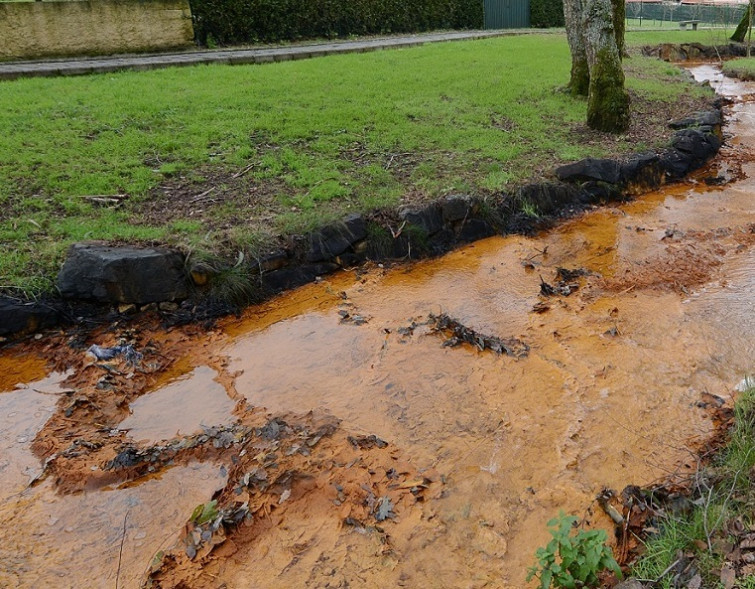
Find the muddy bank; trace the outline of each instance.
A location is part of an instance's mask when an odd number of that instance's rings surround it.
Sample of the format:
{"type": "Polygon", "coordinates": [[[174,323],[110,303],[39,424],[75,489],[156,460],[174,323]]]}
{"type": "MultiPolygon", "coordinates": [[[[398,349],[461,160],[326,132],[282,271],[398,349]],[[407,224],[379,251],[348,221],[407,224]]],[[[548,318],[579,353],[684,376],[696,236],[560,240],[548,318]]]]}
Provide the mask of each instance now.
{"type": "Polygon", "coordinates": [[[592,207],[624,200],[679,179],[704,165],[721,147],[721,102],[716,102],[714,110],[696,113],[670,124],[675,131],[669,148],[659,153],[647,152],[623,160],[587,159],[560,167],[553,172],[554,179],[521,186],[516,192],[485,199],[459,194],[423,206],[351,216],[303,236],[281,238],[281,248],[248,261],[240,257],[233,266],[219,261],[198,260],[175,251],[113,246],[106,244],[77,244],[72,248],[57,280],[59,296],[35,302],[0,297],[0,337],[19,336],[55,326],[89,321],[94,324],[110,321],[147,311],[157,313],[168,325],[212,319],[236,311],[249,302],[258,302],[344,268],[356,267],[366,262],[410,261],[440,255],[458,246],[494,235],[531,234],[592,207]]]}
{"type": "Polygon", "coordinates": [[[705,45],[698,43],[685,43],[679,44],[665,43],[658,46],[646,46],[642,48],[642,54],[649,57],[656,57],[665,61],[674,62],[694,61],[698,62],[707,61],[719,61],[726,58],[743,57],[747,56],[747,46],[742,43],[731,42],[725,45],[705,45]]]}

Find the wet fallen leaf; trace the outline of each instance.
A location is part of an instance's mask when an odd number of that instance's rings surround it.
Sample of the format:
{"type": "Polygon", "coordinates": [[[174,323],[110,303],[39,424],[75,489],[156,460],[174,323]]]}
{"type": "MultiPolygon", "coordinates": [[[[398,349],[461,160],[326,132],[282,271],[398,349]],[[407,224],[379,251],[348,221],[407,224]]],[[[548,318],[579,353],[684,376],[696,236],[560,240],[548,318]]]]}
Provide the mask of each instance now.
{"type": "Polygon", "coordinates": [[[394,518],[396,514],[392,511],[394,506],[390,498],[386,496],[382,496],[384,497],[379,498],[377,504],[377,508],[375,513],[375,517],[377,521],[383,521],[389,518],[394,518]]]}
{"type": "Polygon", "coordinates": [[[190,520],[199,525],[206,523],[216,518],[218,514],[217,505],[217,500],[212,500],[207,503],[198,505],[192,514],[190,520]]]}
{"type": "Polygon", "coordinates": [[[193,559],[196,556],[197,552],[194,546],[192,545],[187,545],[185,550],[187,555],[189,559],[193,559]]]}
{"type": "Polygon", "coordinates": [[[736,574],[733,568],[728,566],[724,566],[721,571],[720,576],[720,580],[724,587],[724,589],[732,589],[736,582],[736,574]]]}
{"type": "Polygon", "coordinates": [[[540,301],[533,306],[532,311],[536,313],[541,314],[546,312],[551,309],[550,305],[543,301],[540,301]]]}
{"type": "Polygon", "coordinates": [[[417,479],[415,480],[407,481],[398,486],[399,489],[410,489],[416,487],[420,487],[427,488],[427,484],[426,484],[424,479],[417,479]]]}

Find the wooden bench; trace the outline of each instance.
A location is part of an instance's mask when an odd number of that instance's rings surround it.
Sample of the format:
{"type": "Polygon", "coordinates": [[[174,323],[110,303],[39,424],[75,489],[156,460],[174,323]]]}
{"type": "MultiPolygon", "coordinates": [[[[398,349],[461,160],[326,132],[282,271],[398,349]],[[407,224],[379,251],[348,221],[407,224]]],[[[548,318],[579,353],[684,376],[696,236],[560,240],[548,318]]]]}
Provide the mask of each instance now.
{"type": "Polygon", "coordinates": [[[686,30],[687,26],[687,25],[691,25],[693,29],[693,30],[697,30],[698,24],[702,21],[696,20],[688,20],[684,21],[680,21],[679,24],[680,28],[686,30]]]}

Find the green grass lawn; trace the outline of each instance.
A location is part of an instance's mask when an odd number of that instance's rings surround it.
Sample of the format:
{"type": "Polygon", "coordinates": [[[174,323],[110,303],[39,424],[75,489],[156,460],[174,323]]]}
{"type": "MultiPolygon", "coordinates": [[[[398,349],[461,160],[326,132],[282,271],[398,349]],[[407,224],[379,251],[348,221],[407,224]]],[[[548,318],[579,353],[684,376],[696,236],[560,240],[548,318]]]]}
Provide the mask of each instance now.
{"type": "MultiPolygon", "coordinates": [[[[172,244],[207,251],[247,249],[282,232],[299,232],[350,211],[365,211],[460,191],[484,195],[516,185],[561,162],[612,151],[636,149],[630,141],[611,139],[601,144],[573,139],[572,131],[584,121],[586,104],[558,90],[567,82],[570,59],[564,36],[549,34],[428,45],[422,47],[255,66],[205,66],[69,78],[25,79],[0,84],[0,290],[47,291],[67,246],[76,240],[91,239],[172,244]],[[119,195],[119,207],[92,197],[119,195]]],[[[691,89],[675,67],[639,57],[633,58],[628,85],[645,98],[670,102],[691,89]]]]}

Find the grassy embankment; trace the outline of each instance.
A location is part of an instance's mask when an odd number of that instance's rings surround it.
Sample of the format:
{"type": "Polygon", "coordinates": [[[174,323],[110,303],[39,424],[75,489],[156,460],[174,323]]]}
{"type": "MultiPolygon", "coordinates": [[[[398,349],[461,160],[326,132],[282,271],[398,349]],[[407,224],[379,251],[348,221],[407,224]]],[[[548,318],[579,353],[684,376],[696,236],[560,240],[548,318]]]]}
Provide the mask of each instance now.
{"type": "Polygon", "coordinates": [[[755,486],[753,482],[755,459],[755,389],[750,389],[739,396],[735,405],[734,423],[726,446],[716,453],[711,464],[700,467],[694,477],[691,501],[677,514],[670,509],[657,523],[658,533],[646,540],[646,554],[632,569],[633,576],[645,580],[658,580],[651,586],[661,589],[671,589],[674,585],[674,571],[669,568],[683,555],[687,558],[691,557],[702,581],[701,587],[710,588],[725,587],[726,576],[731,581],[736,577],[736,586],[740,589],[755,589],[755,574],[747,571],[747,556],[748,549],[743,542],[748,542],[755,523],[755,486]],[[721,574],[722,568],[732,570],[727,574],[721,574]]]}
{"type": "Polygon", "coordinates": [[[755,80],[755,57],[749,58],[740,58],[725,62],[722,69],[727,75],[750,81],[755,80]]]}
{"type": "MultiPolygon", "coordinates": [[[[48,291],[68,244],[85,239],[171,244],[213,254],[256,249],[280,233],[300,232],[351,211],[367,211],[459,191],[483,195],[509,188],[563,161],[646,148],[627,139],[574,140],[574,132],[584,128],[585,102],[558,91],[568,79],[570,60],[564,36],[549,34],[430,45],[424,47],[258,66],[209,66],[50,79],[28,79],[0,83],[0,291],[32,294],[48,291]]],[[[627,61],[628,87],[645,101],[672,104],[681,96],[705,91],[690,85],[673,66],[637,57],[627,61]]],[[[629,45],[709,37],[708,31],[628,34],[629,45]]]]}

